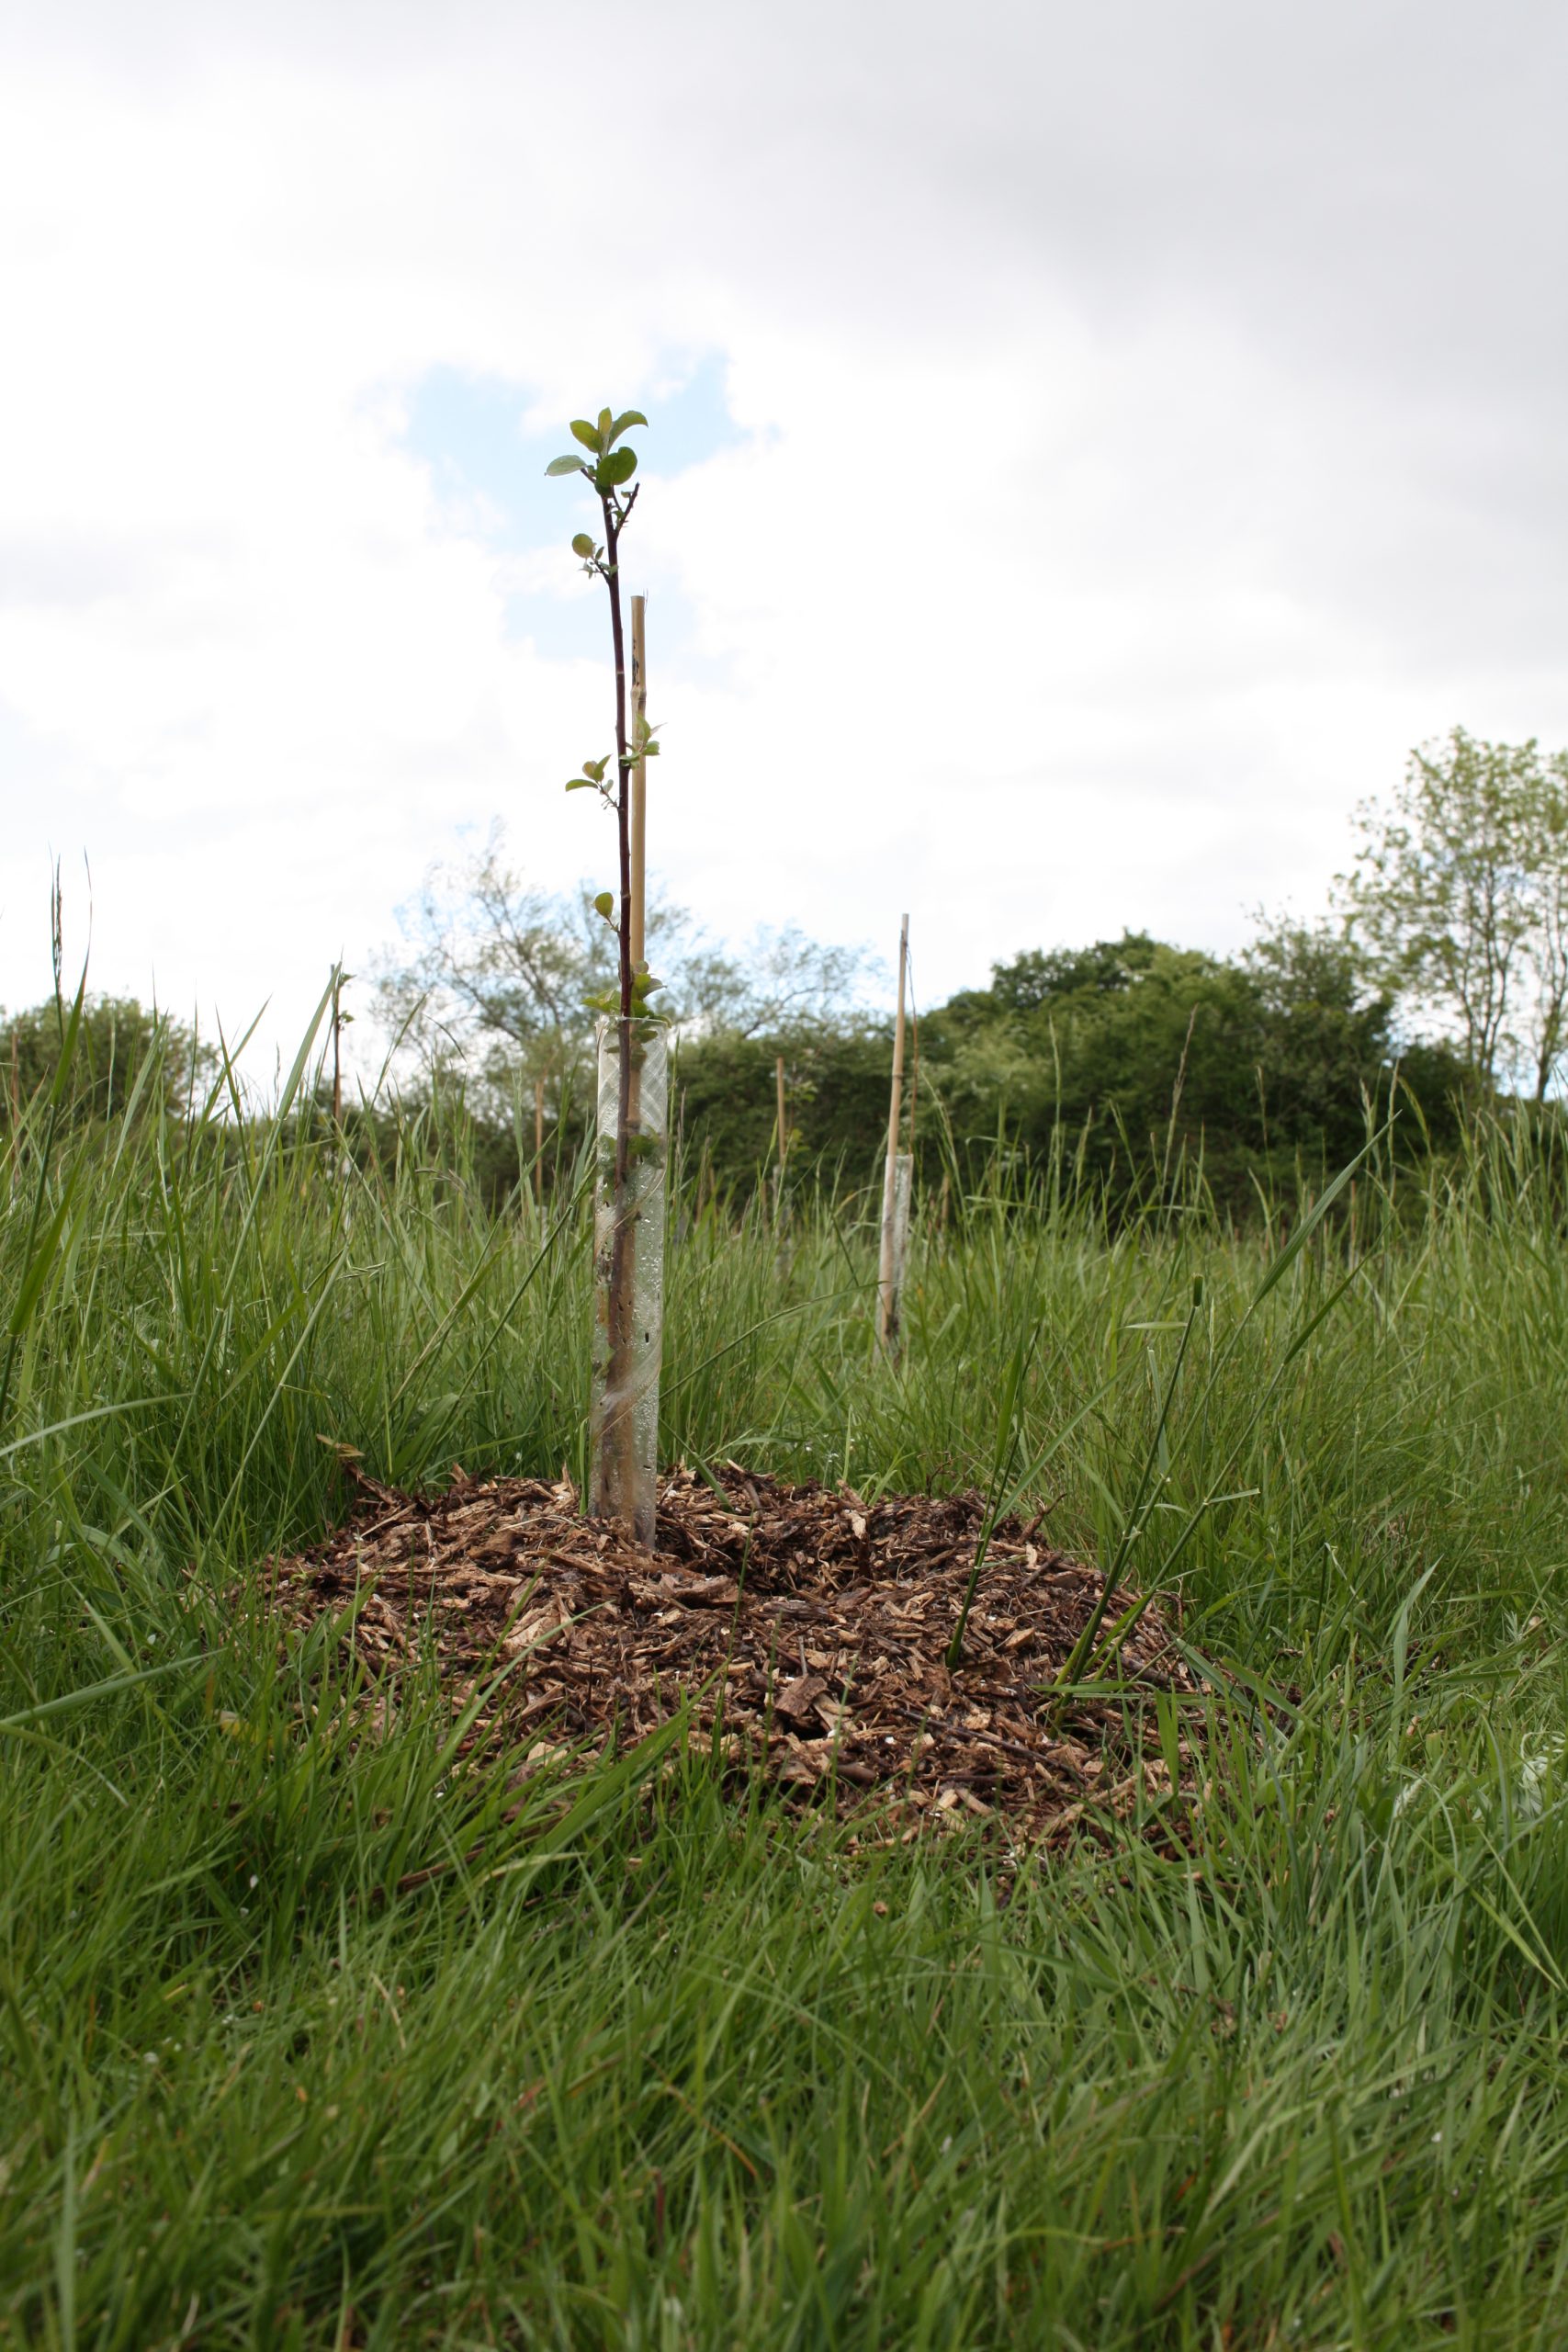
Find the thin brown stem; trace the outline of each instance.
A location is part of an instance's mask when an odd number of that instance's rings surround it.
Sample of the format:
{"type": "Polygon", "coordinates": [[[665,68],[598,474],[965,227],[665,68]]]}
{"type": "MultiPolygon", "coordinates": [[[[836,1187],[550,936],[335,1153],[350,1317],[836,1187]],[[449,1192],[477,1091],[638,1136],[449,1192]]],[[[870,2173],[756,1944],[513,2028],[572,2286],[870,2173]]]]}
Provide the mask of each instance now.
{"type": "Polygon", "coordinates": [[[619,866],[619,988],[621,1017],[629,1018],[632,1008],[631,919],[631,870],[627,786],[631,763],[628,755],[624,635],[618,561],[618,536],[626,516],[618,512],[612,492],[601,492],[606,560],[604,571],[610,601],[615,688],[615,730],[617,785],[615,807],[619,866]]]}

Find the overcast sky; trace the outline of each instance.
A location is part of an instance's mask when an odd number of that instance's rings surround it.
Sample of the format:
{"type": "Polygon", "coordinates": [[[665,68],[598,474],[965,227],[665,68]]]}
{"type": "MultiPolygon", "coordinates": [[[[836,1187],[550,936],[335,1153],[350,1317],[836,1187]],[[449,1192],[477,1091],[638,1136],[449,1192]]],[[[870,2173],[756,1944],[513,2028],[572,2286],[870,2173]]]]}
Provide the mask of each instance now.
{"type": "Polygon", "coordinates": [[[1410,745],[1450,728],[1568,743],[1568,11],[1556,0],[911,4],[503,6],[497,0],[268,0],[267,6],[52,3],[0,16],[0,1001],[47,993],[49,862],[62,859],[71,955],[85,945],[85,854],[92,865],[94,982],[242,1020],[270,997],[266,1039],[292,1035],[338,953],[363,969],[423,874],[502,818],[530,880],[611,879],[611,827],[562,780],[611,741],[601,608],[565,545],[587,517],[543,469],[574,413],[642,406],[647,485],[625,546],[626,585],[649,591],[651,702],[667,750],[654,775],[649,854],[668,892],[730,935],[759,919],[890,949],[907,907],[926,1003],[1018,949],[1143,927],[1194,945],[1234,946],[1258,901],[1314,912],[1347,850],[1351,805],[1395,783],[1410,745]]]}

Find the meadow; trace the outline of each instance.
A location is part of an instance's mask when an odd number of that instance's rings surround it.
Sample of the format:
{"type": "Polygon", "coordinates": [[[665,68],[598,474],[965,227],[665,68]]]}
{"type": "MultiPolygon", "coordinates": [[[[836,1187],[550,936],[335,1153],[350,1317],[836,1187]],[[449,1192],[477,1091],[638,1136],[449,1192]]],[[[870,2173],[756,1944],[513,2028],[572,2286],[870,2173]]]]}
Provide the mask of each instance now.
{"type": "Polygon", "coordinates": [[[162,1102],[155,1055],[108,1125],[75,1125],[43,1094],[23,1109],[0,1174],[0,1301],[8,1321],[0,1414],[0,2346],[156,2346],[1094,2347],[1560,2346],[1568,2341],[1568,1808],[1562,1737],[1568,1544],[1568,1275],[1562,1174],[1549,1134],[1501,1123],[1417,1179],[1378,1137],[1316,1223],[1314,1184],[1233,1228],[1188,1170],[1112,1220],[1058,1168],[1028,1181],[1005,1168],[919,1207],[902,1372],[874,1351],[874,1194],[795,1177],[786,1255],[759,1207],[726,1214],[676,1176],[668,1273],[664,1454],[890,1489],[984,1486],[1007,1439],[1060,1546],[1176,1592],[1210,1695],[1134,1734],[1202,1747],[1203,1784],[1175,1842],[1126,1831],[1035,1857],[989,1832],[881,1844],[851,1816],[725,1791],[701,1750],[584,1758],[516,1794],[504,1754],[459,1763],[451,1702],[429,1682],[367,1738],[329,1632],[281,1641],[265,1606],[264,1563],[315,1539],[347,1506],[335,1448],[390,1484],[582,1467],[587,1373],[586,1215],[580,1195],[486,1205],[457,1125],[427,1111],[351,1160],[314,1111],[304,1055],[271,1118],[162,1102]],[[1021,1340],[1038,1334],[1015,1413],[997,1427],[1021,1340]]]}

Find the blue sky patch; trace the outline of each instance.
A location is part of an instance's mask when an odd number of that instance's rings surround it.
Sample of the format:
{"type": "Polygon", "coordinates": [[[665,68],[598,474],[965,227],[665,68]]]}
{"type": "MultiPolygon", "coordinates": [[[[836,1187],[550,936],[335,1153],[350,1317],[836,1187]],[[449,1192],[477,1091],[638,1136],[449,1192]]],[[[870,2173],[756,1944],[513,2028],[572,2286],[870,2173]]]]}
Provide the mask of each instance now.
{"type": "MultiPolygon", "coordinates": [[[[592,502],[579,497],[577,484],[546,479],[546,465],[571,445],[567,420],[535,426],[526,422],[537,394],[526,383],[442,367],[426,373],[411,394],[405,447],[430,469],[438,494],[464,530],[505,556],[560,544],[563,589],[574,577],[566,543],[572,530],[593,523],[592,502]]],[[[677,474],[746,438],[731,416],[725,393],[725,357],[716,352],[703,358],[676,389],[653,394],[616,388],[617,404],[639,408],[649,417],[649,430],[630,436],[653,479],[677,474]]],[[[604,651],[603,597],[573,597],[530,592],[507,598],[507,634],[533,639],[541,653],[556,658],[597,657],[604,651]]],[[[660,587],[660,635],[667,656],[689,637],[690,618],[681,598],[660,587]]]]}

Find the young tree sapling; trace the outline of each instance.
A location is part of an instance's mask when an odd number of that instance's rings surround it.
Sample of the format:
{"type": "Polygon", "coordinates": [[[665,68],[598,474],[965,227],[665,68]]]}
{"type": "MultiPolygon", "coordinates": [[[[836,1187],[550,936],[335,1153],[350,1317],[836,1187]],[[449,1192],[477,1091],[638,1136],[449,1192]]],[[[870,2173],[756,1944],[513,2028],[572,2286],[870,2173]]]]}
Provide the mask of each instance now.
{"type": "MultiPolygon", "coordinates": [[[[594,422],[575,420],[570,428],[581,450],[555,458],[546,470],[552,476],[584,478],[600,502],[603,539],[579,531],[570,543],[587,572],[604,581],[609,599],[615,677],[615,752],[587,761],[565,788],[594,790],[616,819],[619,889],[597,894],[594,908],[616,933],[617,984],[588,1001],[613,1027],[616,1075],[613,1138],[601,1127],[601,1203],[607,1228],[595,1258],[604,1257],[600,1304],[603,1385],[596,1387],[590,1507],[594,1515],[615,1519],[649,1548],[655,1536],[651,1464],[642,1462],[637,1442],[637,1406],[647,1409],[647,1382],[638,1377],[637,1253],[650,1238],[642,1221],[661,1212],[662,1188],[647,1184],[649,1156],[662,1152],[662,1116],[645,1133],[643,1088],[655,1078],[649,1060],[657,1019],[649,1000],[660,987],[641,953],[643,920],[632,855],[633,772],[660,748],[643,712],[641,693],[629,728],[619,544],[641,487],[626,491],[638,461],[622,436],[647,420],[636,410],[617,415],[604,408],[594,422]]],[[[646,1354],[650,1317],[644,1315],[642,1335],[646,1354]]],[[[656,1085],[662,1096],[662,1062],[656,1085]]],[[[657,1381],[656,1336],[652,1373],[657,1381]]]]}

